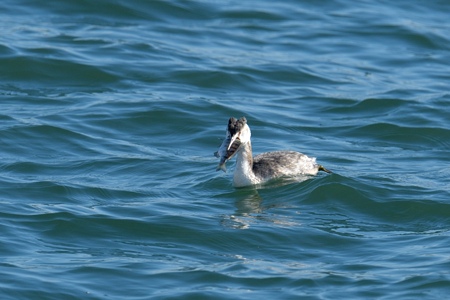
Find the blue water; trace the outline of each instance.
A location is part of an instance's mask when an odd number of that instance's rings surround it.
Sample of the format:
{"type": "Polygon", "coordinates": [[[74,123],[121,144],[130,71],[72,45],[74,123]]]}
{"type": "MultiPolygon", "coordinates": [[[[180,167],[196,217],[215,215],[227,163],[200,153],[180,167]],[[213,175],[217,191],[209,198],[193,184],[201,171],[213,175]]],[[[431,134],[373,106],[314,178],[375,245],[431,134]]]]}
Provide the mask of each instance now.
{"type": "Polygon", "coordinates": [[[254,299],[261,296],[270,299],[444,299],[450,294],[450,92],[450,40],[449,5],[444,1],[186,1],[65,1],[7,0],[0,3],[0,272],[0,299],[254,299]],[[252,130],[253,148],[256,153],[282,149],[297,150],[315,158],[333,172],[302,181],[276,181],[264,186],[235,189],[232,185],[233,161],[228,163],[228,173],[214,171],[219,161],[214,157],[229,117],[246,117],[252,130]]]}

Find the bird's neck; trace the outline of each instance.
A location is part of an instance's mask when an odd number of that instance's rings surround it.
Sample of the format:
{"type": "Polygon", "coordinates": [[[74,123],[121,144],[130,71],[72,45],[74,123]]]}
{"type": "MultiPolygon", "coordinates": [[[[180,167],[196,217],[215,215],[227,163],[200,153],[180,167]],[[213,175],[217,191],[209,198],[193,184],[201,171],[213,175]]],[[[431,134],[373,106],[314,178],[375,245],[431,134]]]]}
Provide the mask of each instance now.
{"type": "Polygon", "coordinates": [[[241,148],[237,154],[236,163],[236,169],[235,167],[233,182],[234,180],[234,185],[238,187],[253,184],[255,183],[256,179],[255,175],[253,171],[253,164],[252,147],[250,141],[241,148]]]}

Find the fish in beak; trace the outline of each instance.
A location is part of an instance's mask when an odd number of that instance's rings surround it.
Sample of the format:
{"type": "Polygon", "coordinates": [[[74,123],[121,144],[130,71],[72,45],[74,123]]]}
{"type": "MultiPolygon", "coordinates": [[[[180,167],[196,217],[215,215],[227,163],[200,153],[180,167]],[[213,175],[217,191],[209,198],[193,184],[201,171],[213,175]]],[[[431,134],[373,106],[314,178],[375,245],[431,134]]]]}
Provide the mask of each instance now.
{"type": "Polygon", "coordinates": [[[220,158],[220,162],[215,171],[223,170],[222,171],[226,172],[226,162],[232,158],[238,151],[241,145],[241,141],[239,137],[241,128],[247,123],[245,117],[243,117],[238,120],[235,117],[230,118],[227,128],[226,139],[222,143],[218,150],[215,154],[215,156],[220,158]]]}

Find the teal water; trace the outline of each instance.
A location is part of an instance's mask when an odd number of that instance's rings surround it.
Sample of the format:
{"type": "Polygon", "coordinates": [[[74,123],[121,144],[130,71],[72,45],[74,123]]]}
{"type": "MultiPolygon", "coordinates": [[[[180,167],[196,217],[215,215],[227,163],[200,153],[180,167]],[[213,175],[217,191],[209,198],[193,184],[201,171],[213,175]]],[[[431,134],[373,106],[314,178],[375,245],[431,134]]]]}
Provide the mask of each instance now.
{"type": "Polygon", "coordinates": [[[0,3],[0,236],[0,294],[2,299],[254,299],[261,296],[270,299],[444,299],[450,292],[450,115],[449,111],[450,53],[450,6],[444,1],[223,1],[63,1],[7,0],[0,3]],[[322,174],[301,182],[276,182],[263,187],[233,189],[231,173],[215,172],[218,161],[214,156],[229,117],[245,116],[251,126],[255,153],[280,149],[297,150],[314,157],[335,174],[322,174]]]}

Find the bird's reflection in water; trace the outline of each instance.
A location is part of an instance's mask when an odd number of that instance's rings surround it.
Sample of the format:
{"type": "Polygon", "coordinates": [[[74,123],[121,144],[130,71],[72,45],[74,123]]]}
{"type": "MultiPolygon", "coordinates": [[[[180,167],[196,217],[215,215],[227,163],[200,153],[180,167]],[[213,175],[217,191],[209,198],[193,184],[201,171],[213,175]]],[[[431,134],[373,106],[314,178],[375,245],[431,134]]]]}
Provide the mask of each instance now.
{"type": "Polygon", "coordinates": [[[236,206],[235,215],[239,215],[258,214],[263,213],[267,208],[262,206],[263,201],[257,190],[253,190],[253,191],[246,195],[242,198],[236,201],[235,206],[236,206]]]}
{"type": "MultiPolygon", "coordinates": [[[[235,229],[248,229],[252,224],[263,223],[281,226],[291,226],[298,223],[294,221],[288,216],[274,213],[269,211],[272,209],[279,209],[288,208],[289,205],[282,201],[275,199],[266,199],[265,202],[256,188],[247,188],[244,190],[237,190],[237,199],[235,203],[236,208],[233,214],[229,215],[224,215],[222,219],[222,224],[223,226],[235,229]]],[[[272,188],[282,186],[287,184],[287,181],[277,182],[269,187],[272,188]]],[[[263,188],[267,188],[270,186],[266,186],[263,188]]]]}

